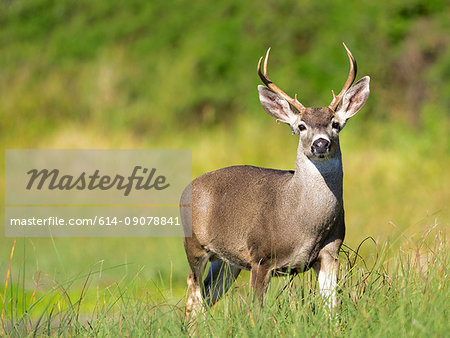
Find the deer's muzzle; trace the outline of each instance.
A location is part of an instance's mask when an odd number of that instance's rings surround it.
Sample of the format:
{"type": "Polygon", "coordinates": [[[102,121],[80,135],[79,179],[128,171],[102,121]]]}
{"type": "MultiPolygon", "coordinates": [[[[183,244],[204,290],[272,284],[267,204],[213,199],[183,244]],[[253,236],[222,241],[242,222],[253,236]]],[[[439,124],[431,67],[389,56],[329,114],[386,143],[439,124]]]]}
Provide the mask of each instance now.
{"type": "Polygon", "coordinates": [[[319,138],[315,140],[312,145],[311,148],[312,153],[318,155],[318,156],[323,155],[325,155],[330,149],[331,142],[328,140],[323,138],[319,138]]]}

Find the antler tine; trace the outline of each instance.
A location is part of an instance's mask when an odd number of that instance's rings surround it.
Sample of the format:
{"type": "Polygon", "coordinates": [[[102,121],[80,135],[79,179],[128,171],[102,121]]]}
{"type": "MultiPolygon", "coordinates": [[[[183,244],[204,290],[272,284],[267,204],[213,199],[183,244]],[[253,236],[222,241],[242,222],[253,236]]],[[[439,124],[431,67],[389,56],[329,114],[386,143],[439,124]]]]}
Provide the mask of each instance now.
{"type": "Polygon", "coordinates": [[[348,77],[341,92],[336,96],[333,90],[332,92],[333,98],[329,106],[331,110],[335,111],[335,110],[342,99],[347,90],[349,89],[356,77],[357,69],[357,64],[355,59],[350,51],[345,44],[344,42],[343,45],[347,53],[349,59],[350,65],[350,69],[348,77]]]}
{"type": "Polygon", "coordinates": [[[298,110],[300,114],[306,109],[297,99],[297,94],[294,99],[289,96],[277,86],[269,79],[268,72],[268,61],[271,47],[269,48],[266,53],[264,61],[264,75],[261,71],[261,65],[263,57],[261,57],[258,63],[257,71],[259,76],[264,84],[270,89],[282,97],[298,110]]]}

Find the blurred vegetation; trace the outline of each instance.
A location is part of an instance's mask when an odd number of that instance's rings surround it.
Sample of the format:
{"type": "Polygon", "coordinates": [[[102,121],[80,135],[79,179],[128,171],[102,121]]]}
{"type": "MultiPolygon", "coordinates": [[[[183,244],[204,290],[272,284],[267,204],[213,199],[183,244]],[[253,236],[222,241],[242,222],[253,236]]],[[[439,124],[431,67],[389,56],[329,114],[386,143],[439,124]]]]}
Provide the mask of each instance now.
{"type": "MultiPolygon", "coordinates": [[[[193,148],[193,172],[195,176],[207,171],[234,164],[249,164],[287,169],[294,165],[297,140],[285,126],[279,126],[262,111],[255,89],[260,81],[256,73],[257,60],[271,46],[271,78],[291,95],[296,92],[306,106],[324,106],[331,101],[331,89],[340,90],[348,73],[348,61],[341,43],[345,41],[358,61],[359,77],[371,75],[371,95],[365,108],[351,120],[341,136],[344,157],[346,214],[348,227],[347,244],[354,246],[369,234],[381,241],[414,234],[435,223],[445,228],[449,226],[450,182],[450,99],[449,2],[444,0],[340,1],[252,1],[220,0],[174,1],[0,0],[0,140],[1,148],[193,148]]],[[[107,284],[133,269],[145,278],[175,284],[175,294],[183,296],[187,269],[181,239],[76,239],[23,239],[12,265],[28,266],[31,271],[44,271],[54,278],[72,276],[105,259],[105,266],[127,265],[102,276],[107,284]]],[[[2,238],[0,248],[0,280],[5,280],[12,239],[2,238]]]]}
{"type": "Polygon", "coordinates": [[[163,138],[175,133],[190,133],[215,125],[231,125],[243,113],[262,118],[254,88],[260,81],[255,74],[257,60],[270,45],[273,49],[271,65],[272,75],[284,89],[298,92],[302,102],[313,107],[330,102],[330,89],[340,89],[347,73],[347,59],[340,42],[345,41],[360,62],[360,75],[372,75],[372,97],[362,118],[367,120],[399,118],[419,128],[423,126],[424,113],[429,112],[435,118],[445,118],[449,104],[450,57],[448,47],[449,10],[447,1],[433,0],[394,0],[388,5],[371,1],[246,1],[217,1],[213,5],[206,1],[119,1],[16,0],[2,2],[0,14],[0,38],[1,50],[0,109],[2,116],[2,141],[8,144],[19,134],[23,143],[32,142],[69,125],[90,126],[102,133],[126,132],[149,140],[163,138]]]}

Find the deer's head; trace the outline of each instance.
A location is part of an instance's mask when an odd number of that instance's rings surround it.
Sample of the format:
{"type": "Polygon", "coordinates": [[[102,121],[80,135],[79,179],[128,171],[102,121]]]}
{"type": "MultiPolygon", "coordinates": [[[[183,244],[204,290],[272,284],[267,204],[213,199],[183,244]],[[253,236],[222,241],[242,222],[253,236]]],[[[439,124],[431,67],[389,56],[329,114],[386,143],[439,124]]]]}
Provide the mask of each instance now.
{"type": "Polygon", "coordinates": [[[280,121],[289,125],[293,133],[299,135],[304,154],[313,161],[322,161],[333,157],[339,146],[339,133],[345,125],[348,119],[357,113],[364,105],[368,99],[370,79],[367,75],[352,85],[356,77],[357,67],[356,61],[344,43],[350,63],[350,71],[346,82],[337,96],[332,90],[333,98],[328,107],[304,107],[297,99],[297,95],[292,99],[268,78],[268,62],[270,47],[264,61],[264,70],[261,72],[262,56],[258,64],[258,73],[265,86],[258,86],[259,97],[262,105],[266,112],[280,121]]]}

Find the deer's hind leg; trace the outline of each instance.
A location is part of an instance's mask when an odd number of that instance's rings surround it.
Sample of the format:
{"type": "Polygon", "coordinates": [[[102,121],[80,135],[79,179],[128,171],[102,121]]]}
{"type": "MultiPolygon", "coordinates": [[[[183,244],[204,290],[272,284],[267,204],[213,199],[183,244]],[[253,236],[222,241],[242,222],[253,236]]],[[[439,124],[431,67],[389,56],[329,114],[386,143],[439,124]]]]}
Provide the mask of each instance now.
{"type": "Polygon", "coordinates": [[[213,305],[224,295],[234,282],[240,273],[241,269],[226,262],[220,259],[216,259],[216,260],[212,262],[207,276],[204,281],[203,296],[206,304],[210,306],[213,305]]]}
{"type": "Polygon", "coordinates": [[[202,283],[202,276],[206,265],[211,255],[199,246],[191,245],[195,243],[189,242],[194,240],[194,236],[190,238],[185,238],[185,247],[190,268],[187,280],[188,288],[188,295],[186,303],[185,318],[194,317],[203,310],[201,287],[202,283]]]}

